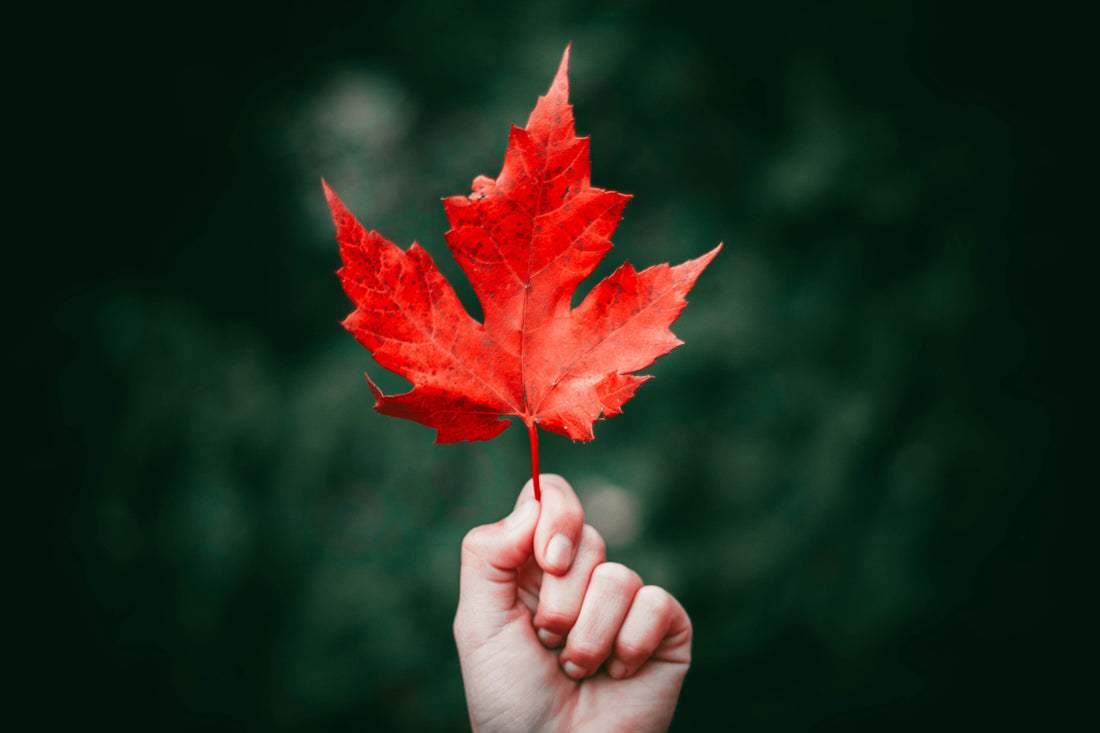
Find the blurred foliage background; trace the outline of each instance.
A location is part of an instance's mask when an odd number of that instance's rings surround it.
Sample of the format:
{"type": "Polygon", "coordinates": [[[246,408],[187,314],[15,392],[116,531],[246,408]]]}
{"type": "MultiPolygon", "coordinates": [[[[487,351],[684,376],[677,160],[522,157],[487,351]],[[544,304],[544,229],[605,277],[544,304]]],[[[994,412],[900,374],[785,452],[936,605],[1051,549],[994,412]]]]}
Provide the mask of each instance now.
{"type": "Polygon", "coordinates": [[[49,584],[64,617],[46,637],[51,679],[64,694],[59,710],[142,730],[459,731],[468,727],[450,626],[457,597],[458,546],[466,529],[505,515],[529,472],[526,434],[515,427],[490,443],[433,446],[430,429],[374,414],[364,370],[389,390],[401,389],[338,324],[350,307],[334,275],[339,255],[319,182],[324,175],[360,220],[405,247],[418,238],[476,313],[472,292],[445,248],[441,197],[467,192],[474,176],[499,172],[510,124],[523,124],[569,43],[577,131],[592,136],[593,184],[634,194],[599,278],[627,258],[640,267],[694,257],[725,241],[674,330],[687,344],[661,360],[623,415],[599,424],[589,445],[543,434],[543,467],[572,481],[615,558],[679,596],[696,624],[695,662],[684,689],[674,729],[785,731],[974,726],[1057,719],[1076,695],[1061,675],[1061,651],[1076,640],[1064,592],[1070,573],[1058,560],[1059,350],[1046,318],[1059,296],[1056,239],[1040,210],[1060,197],[1052,170],[1059,142],[1042,124],[1075,90],[1055,69],[1063,20],[983,7],[894,2],[672,4],[656,2],[436,3],[408,1],[166,7],[164,17],[106,10],[98,21],[141,30],[96,43],[71,106],[86,120],[87,182],[54,194],[91,197],[85,240],[70,242],[49,315],[50,413],[56,420],[38,459],[55,481],[49,584]]]}

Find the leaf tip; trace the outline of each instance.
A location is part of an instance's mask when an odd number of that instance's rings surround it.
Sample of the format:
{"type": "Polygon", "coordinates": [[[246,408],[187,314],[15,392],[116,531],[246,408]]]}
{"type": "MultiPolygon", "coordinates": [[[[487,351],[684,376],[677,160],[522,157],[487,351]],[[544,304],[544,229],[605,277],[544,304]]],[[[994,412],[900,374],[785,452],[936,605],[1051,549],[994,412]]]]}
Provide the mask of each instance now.
{"type": "Polygon", "coordinates": [[[570,53],[571,43],[567,45],[564,52],[553,82],[552,84],[551,91],[562,86],[567,94],[568,92],[568,65],[570,53]]]}
{"type": "Polygon", "coordinates": [[[672,269],[680,271],[682,267],[684,272],[690,279],[689,290],[694,284],[695,280],[706,268],[723,248],[723,244],[719,243],[715,248],[696,259],[685,262],[672,269]]]}
{"type": "Polygon", "coordinates": [[[346,216],[351,214],[324,178],[322,178],[322,184],[328,205],[335,221],[339,224],[338,220],[340,216],[346,216]]]}
{"type": "Polygon", "coordinates": [[[368,374],[364,374],[368,383],[370,390],[376,401],[375,409],[380,409],[383,403],[385,397],[383,393],[371,379],[368,374]]]}

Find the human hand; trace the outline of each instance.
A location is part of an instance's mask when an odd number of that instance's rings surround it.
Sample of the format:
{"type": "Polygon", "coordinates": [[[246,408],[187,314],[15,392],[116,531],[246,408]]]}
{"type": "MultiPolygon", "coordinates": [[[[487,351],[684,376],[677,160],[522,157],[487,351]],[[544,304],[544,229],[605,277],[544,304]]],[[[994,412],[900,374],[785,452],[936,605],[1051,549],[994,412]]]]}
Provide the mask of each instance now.
{"type": "Polygon", "coordinates": [[[569,484],[557,475],[541,475],[542,503],[535,501],[530,480],[521,493],[512,514],[497,523],[473,528],[463,540],[460,597],[454,628],[473,731],[628,731],[632,733],[667,730],[690,659],[692,628],[685,610],[666,590],[644,585],[637,574],[621,564],[605,562],[605,546],[597,531],[583,522],[583,509],[569,484]]]}

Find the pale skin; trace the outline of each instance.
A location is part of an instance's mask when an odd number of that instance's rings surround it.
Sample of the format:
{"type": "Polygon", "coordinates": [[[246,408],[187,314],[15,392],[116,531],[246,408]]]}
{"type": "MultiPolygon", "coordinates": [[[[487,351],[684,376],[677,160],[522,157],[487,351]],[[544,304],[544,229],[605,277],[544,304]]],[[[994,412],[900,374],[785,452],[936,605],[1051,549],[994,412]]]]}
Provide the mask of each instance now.
{"type": "Polygon", "coordinates": [[[532,482],[528,481],[510,515],[497,523],[473,528],[463,540],[460,596],[454,629],[473,731],[639,732],[667,730],[690,662],[692,626],[681,604],[663,588],[644,584],[635,572],[618,563],[606,562],[604,542],[596,530],[584,523],[583,508],[569,484],[558,475],[541,475],[542,502],[534,501],[532,482]]]}

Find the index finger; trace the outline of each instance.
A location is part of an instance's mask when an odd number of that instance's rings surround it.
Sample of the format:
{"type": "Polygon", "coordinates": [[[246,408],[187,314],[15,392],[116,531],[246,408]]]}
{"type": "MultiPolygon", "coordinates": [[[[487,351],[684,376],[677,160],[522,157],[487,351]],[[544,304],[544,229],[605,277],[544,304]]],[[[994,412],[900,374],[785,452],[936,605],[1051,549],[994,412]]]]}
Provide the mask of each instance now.
{"type": "MultiPolygon", "coordinates": [[[[584,523],[583,509],[573,489],[565,479],[555,474],[540,474],[541,509],[534,537],[534,552],[537,563],[544,571],[560,576],[569,570],[579,544],[584,523]]],[[[516,504],[533,499],[533,480],[528,480],[518,498],[516,504]]]]}

